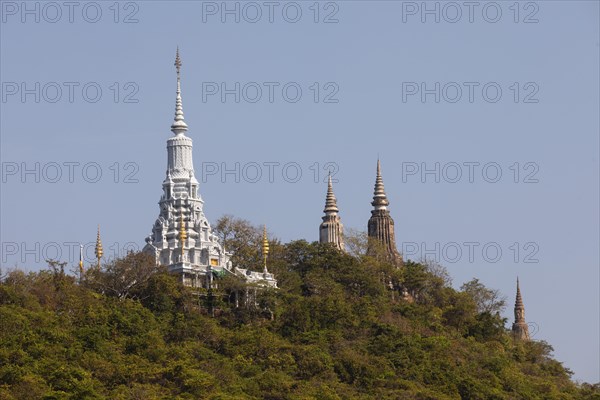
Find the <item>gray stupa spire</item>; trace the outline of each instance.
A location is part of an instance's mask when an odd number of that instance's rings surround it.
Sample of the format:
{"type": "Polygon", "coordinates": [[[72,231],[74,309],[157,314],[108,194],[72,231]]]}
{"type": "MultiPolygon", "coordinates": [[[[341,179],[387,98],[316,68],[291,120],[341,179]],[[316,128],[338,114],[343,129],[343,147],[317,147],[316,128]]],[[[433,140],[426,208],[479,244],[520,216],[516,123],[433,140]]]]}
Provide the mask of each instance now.
{"type": "Polygon", "coordinates": [[[528,326],[525,320],[525,310],[520,289],[519,283],[519,279],[517,277],[517,288],[515,304],[514,311],[515,321],[512,327],[513,334],[516,339],[523,340],[530,340],[528,326]]]}
{"type": "Polygon", "coordinates": [[[339,211],[337,206],[337,202],[333,189],[331,174],[329,174],[328,179],[328,189],[326,197],[326,203],[324,211],[326,214],[329,213],[336,213],[339,211]]]}
{"type": "Polygon", "coordinates": [[[344,250],[343,233],[343,226],[340,218],[338,214],[339,210],[337,206],[337,201],[333,189],[331,173],[329,174],[328,181],[328,187],[324,212],[325,214],[322,218],[323,222],[320,224],[319,231],[319,239],[320,243],[332,243],[340,250],[344,250]]]}
{"type": "Polygon", "coordinates": [[[389,203],[386,195],[383,181],[381,171],[381,166],[379,158],[377,161],[377,168],[376,181],[375,185],[374,190],[373,202],[371,203],[375,210],[386,210],[389,203]]]}
{"type": "Polygon", "coordinates": [[[368,222],[368,232],[369,242],[367,254],[378,257],[382,252],[387,259],[398,266],[402,265],[402,258],[396,247],[394,227],[394,222],[387,207],[390,205],[386,195],[381,172],[381,164],[379,158],[377,161],[377,171],[373,200],[371,204],[373,207],[372,214],[368,222]]]}

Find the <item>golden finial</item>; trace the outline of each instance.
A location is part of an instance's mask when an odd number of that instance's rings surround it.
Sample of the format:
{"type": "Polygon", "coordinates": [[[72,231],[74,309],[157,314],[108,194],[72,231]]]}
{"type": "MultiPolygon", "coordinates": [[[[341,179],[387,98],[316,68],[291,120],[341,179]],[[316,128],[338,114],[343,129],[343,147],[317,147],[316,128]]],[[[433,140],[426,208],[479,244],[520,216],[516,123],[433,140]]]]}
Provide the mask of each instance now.
{"type": "Polygon", "coordinates": [[[79,262],[80,280],[83,275],[84,271],[83,254],[83,245],[80,244],[80,249],[79,262]]]}
{"type": "Polygon", "coordinates": [[[184,243],[187,238],[187,234],[185,225],[183,217],[183,213],[181,213],[180,216],[180,222],[179,239],[181,243],[181,251],[182,261],[183,263],[184,247],[184,243]]]}
{"type": "Polygon", "coordinates": [[[100,235],[100,227],[98,224],[97,238],[96,242],[95,253],[97,260],[97,267],[100,268],[100,260],[103,255],[103,249],[101,240],[100,235]]]}
{"type": "Polygon", "coordinates": [[[267,257],[269,253],[269,244],[267,234],[266,225],[264,225],[263,231],[263,235],[262,248],[264,272],[266,273],[267,271],[267,257]]]}

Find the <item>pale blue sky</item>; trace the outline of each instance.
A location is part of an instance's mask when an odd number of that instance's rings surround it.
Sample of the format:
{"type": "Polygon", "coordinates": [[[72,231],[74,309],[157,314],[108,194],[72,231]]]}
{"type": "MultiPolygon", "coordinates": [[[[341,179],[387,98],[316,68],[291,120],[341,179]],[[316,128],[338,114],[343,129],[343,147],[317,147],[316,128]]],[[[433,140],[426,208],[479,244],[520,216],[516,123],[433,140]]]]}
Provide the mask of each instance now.
{"type": "Polygon", "coordinates": [[[337,164],[335,189],[344,226],[364,230],[369,217],[376,161],[379,154],[399,246],[414,259],[426,253],[448,267],[456,287],[475,276],[510,299],[506,313],[511,323],[516,275],[520,277],[528,322],[538,329],[534,338],[548,340],[555,348],[556,357],[575,372],[576,379],[599,382],[599,120],[599,10],[597,1],[520,2],[518,16],[513,2],[476,3],[471,24],[466,6],[455,23],[456,3],[427,2],[429,8],[440,7],[440,23],[431,14],[421,14],[421,2],[367,1],[321,3],[316,24],[314,2],[274,3],[271,24],[268,7],[258,3],[227,2],[229,8],[240,7],[239,24],[228,13],[221,22],[221,2],[163,1],[121,2],[116,16],[114,2],[77,3],[71,17],[63,4],[60,15],[47,3],[26,2],[33,14],[24,13],[21,2],[1,1],[1,145],[2,169],[1,218],[2,265],[40,269],[45,256],[60,248],[63,260],[74,262],[69,242],[93,243],[99,222],[107,254],[134,244],[141,247],[156,217],[166,163],[165,145],[174,111],[175,76],[173,62],[176,45],[181,48],[184,111],[194,143],[194,159],[207,216],[211,222],[227,212],[267,226],[270,232],[284,241],[302,238],[316,241],[325,195],[325,163],[337,164]],[[209,91],[224,82],[230,90],[239,82],[239,104],[230,93],[224,100],[209,91]],[[432,90],[439,81],[440,100],[406,92],[423,84],[432,90]],[[234,175],[210,175],[211,168],[234,168],[240,164],[239,183],[234,175]],[[432,174],[420,178],[420,169],[434,169],[439,162],[439,183],[432,174]],[[23,167],[34,169],[39,162],[40,173],[21,176],[23,167]],[[269,162],[275,162],[273,183],[268,180],[269,162]],[[252,104],[257,85],[262,88],[262,97],[252,104]],[[497,103],[491,101],[498,86],[503,92],[497,103]],[[299,86],[303,92],[296,103],[290,102],[299,86]],[[457,86],[462,88],[462,98],[453,104],[457,86]],[[254,23],[247,22],[256,16],[257,4],[263,15],[254,23]],[[264,174],[254,182],[257,163],[264,174]],[[291,24],[297,9],[302,12],[298,22],[291,24]],[[69,164],[74,169],[73,182],[69,182],[69,164]],[[469,182],[469,164],[474,169],[473,182],[469,182]],[[92,103],[98,86],[103,95],[92,103]],[[93,182],[98,165],[103,175],[93,182]],[[303,174],[293,183],[297,166],[303,174]],[[321,183],[313,182],[317,166],[321,183]],[[269,84],[273,89],[273,102],[269,101],[269,84]],[[457,164],[463,175],[455,180],[457,164]],[[493,184],[498,169],[503,175],[493,184]],[[469,102],[469,85],[475,89],[469,102]],[[63,176],[56,178],[57,164],[63,176]]]}

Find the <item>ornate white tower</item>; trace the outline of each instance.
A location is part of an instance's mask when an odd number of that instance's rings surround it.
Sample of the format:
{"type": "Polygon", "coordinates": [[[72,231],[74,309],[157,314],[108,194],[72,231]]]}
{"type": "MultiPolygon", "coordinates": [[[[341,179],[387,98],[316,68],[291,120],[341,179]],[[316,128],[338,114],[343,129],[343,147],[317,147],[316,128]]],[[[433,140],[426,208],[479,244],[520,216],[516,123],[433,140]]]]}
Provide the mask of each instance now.
{"type": "Polygon", "coordinates": [[[344,251],[343,232],[343,227],[338,212],[337,201],[333,189],[331,175],[329,175],[328,182],[328,189],[326,198],[326,202],[324,210],[325,215],[322,218],[323,222],[320,224],[319,231],[319,239],[320,243],[332,243],[340,250],[344,251]]]}
{"type": "Polygon", "coordinates": [[[171,129],[174,135],[167,140],[167,164],[166,177],[162,183],[163,193],[159,201],[160,213],[152,229],[152,233],[146,239],[146,244],[143,251],[154,255],[158,264],[166,265],[169,272],[180,275],[183,284],[187,286],[210,288],[213,280],[213,275],[219,276],[233,274],[250,283],[255,283],[259,286],[276,287],[277,283],[273,275],[265,270],[262,273],[245,268],[233,267],[230,260],[231,253],[226,252],[219,242],[217,236],[213,234],[209,223],[203,212],[203,201],[198,192],[199,184],[195,176],[192,158],[192,139],[186,135],[188,127],[184,119],[181,94],[180,73],[182,63],[177,49],[175,64],[177,75],[177,83],[175,117],[171,129]]]}
{"type": "Polygon", "coordinates": [[[171,129],[174,135],[167,140],[167,164],[166,177],[163,182],[163,194],[159,202],[160,210],[159,216],[154,224],[151,235],[147,237],[144,251],[155,255],[157,262],[168,267],[169,272],[180,274],[184,284],[197,287],[206,286],[210,283],[212,272],[221,273],[233,270],[229,260],[230,254],[225,251],[211,230],[210,225],[203,212],[203,201],[198,192],[198,182],[195,177],[192,156],[192,139],[186,135],[188,127],[184,119],[181,94],[180,75],[181,62],[178,49],[175,64],[177,72],[177,83],[175,117],[171,129]]]}

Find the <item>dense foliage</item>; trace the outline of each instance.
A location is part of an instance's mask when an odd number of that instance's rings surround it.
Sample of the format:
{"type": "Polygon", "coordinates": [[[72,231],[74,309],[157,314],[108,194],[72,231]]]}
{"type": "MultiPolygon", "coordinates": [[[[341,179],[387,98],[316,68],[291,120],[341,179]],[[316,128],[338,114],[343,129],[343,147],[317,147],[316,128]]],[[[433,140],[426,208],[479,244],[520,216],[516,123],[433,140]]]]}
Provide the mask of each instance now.
{"type": "Polygon", "coordinates": [[[551,356],[551,347],[543,342],[515,342],[505,328],[506,321],[478,304],[475,293],[486,294],[486,288],[474,281],[465,291],[456,291],[424,265],[409,262],[401,271],[374,259],[352,257],[326,246],[298,241],[283,245],[272,243],[270,267],[279,279],[280,289],[260,292],[257,307],[235,307],[230,300],[232,291],[242,289],[237,281],[224,279],[212,296],[197,296],[161,269],[155,270],[142,254],[131,254],[106,266],[102,271],[90,269],[80,282],[54,261],[46,271],[26,274],[16,270],[6,275],[0,284],[0,399],[380,399],[600,399],[599,385],[575,385],[570,379],[570,372],[551,356]],[[413,302],[406,301],[393,288],[397,282],[410,291],[413,302]],[[213,318],[206,312],[209,299],[216,311],[213,318]]]}

